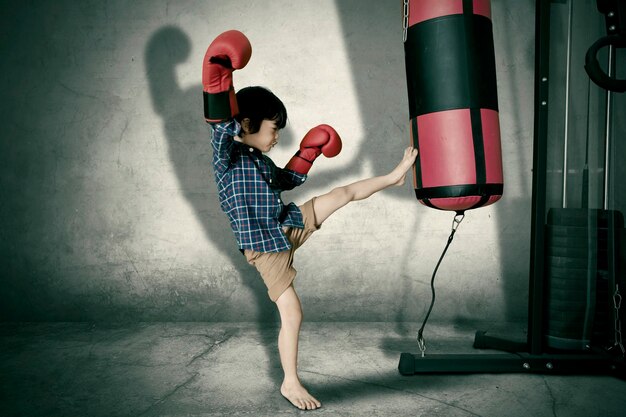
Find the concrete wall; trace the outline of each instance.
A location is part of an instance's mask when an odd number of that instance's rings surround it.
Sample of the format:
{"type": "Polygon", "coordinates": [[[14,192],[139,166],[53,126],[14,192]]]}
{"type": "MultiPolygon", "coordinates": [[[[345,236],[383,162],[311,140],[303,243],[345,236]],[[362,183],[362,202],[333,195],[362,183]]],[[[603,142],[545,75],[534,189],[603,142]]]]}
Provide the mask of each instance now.
{"type": "MultiPolygon", "coordinates": [[[[289,123],[271,157],[279,164],[285,164],[310,126],[331,123],[344,138],[344,150],[337,158],[317,161],[306,184],[282,197],[299,203],[343,183],[390,171],[408,143],[408,111],[401,26],[401,3],[395,0],[235,1],[3,1],[0,11],[0,92],[0,257],[0,311],[2,320],[106,320],[263,321],[277,318],[260,280],[238,251],[225,216],[220,212],[210,164],[209,128],[203,122],[200,79],[202,58],[209,42],[222,31],[235,27],[248,35],[254,50],[249,66],[235,74],[236,87],[264,84],[281,97],[289,110],[289,123]]],[[[493,0],[493,10],[506,195],[497,205],[468,212],[437,275],[438,298],[431,320],[452,322],[521,320],[526,316],[529,258],[534,42],[534,0],[493,0]]],[[[410,180],[403,186],[349,206],[332,216],[296,256],[297,286],[308,320],[421,321],[430,301],[429,279],[450,231],[452,214],[426,208],[416,202],[410,180]]]]}

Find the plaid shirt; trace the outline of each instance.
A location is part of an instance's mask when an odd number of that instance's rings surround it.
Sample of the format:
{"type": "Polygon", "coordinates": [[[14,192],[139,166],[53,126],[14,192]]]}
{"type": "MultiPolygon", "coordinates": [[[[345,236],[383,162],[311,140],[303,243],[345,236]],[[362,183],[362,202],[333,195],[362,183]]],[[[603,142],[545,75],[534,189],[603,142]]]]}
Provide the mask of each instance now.
{"type": "Polygon", "coordinates": [[[302,184],[306,180],[306,175],[276,167],[269,157],[265,156],[258,150],[233,139],[241,130],[239,123],[234,120],[212,125],[213,166],[221,208],[228,216],[230,224],[238,243],[240,250],[250,249],[260,252],[278,252],[288,250],[291,246],[282,229],[283,226],[304,228],[301,210],[293,203],[284,204],[280,196],[281,192],[302,184]]]}

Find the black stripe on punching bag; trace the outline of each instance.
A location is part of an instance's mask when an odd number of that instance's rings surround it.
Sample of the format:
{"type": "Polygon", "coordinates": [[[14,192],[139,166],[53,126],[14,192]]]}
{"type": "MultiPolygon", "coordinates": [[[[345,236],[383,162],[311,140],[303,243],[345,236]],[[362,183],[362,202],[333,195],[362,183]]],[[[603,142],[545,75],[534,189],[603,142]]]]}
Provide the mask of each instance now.
{"type": "MultiPolygon", "coordinates": [[[[411,121],[411,129],[413,146],[418,150],[418,156],[415,161],[414,167],[415,171],[416,189],[423,189],[421,170],[421,165],[419,151],[419,135],[418,131],[417,118],[413,118],[411,121]]],[[[435,209],[439,209],[433,205],[428,198],[421,198],[422,203],[429,207],[435,209]]]]}
{"type": "Polygon", "coordinates": [[[416,198],[420,200],[436,198],[455,198],[477,196],[481,196],[487,200],[490,196],[502,195],[503,191],[503,184],[465,184],[463,185],[450,185],[446,186],[430,187],[419,189],[415,189],[416,198]]]}
{"type": "Polygon", "coordinates": [[[486,184],[486,166],[484,146],[484,141],[481,116],[481,110],[473,108],[470,111],[470,116],[473,140],[476,180],[476,184],[486,184]]]}
{"type": "Polygon", "coordinates": [[[473,0],[463,0],[463,11],[464,15],[472,15],[473,13],[473,0]]]}
{"type": "MultiPolygon", "coordinates": [[[[486,184],[486,168],[484,146],[484,140],[480,108],[470,108],[470,114],[474,152],[476,179],[477,184],[486,184]]],[[[467,39],[471,39],[471,35],[475,32],[473,14],[473,0],[463,0],[463,11],[466,35],[467,39]]],[[[487,203],[491,195],[490,191],[484,190],[482,196],[478,202],[469,208],[474,209],[482,206],[487,203]]],[[[471,57],[477,56],[476,51],[477,47],[476,43],[470,41],[467,46],[468,56],[468,61],[471,61],[471,57]]],[[[475,65],[470,65],[467,71],[471,71],[470,79],[477,79],[475,72],[477,68],[475,65]]],[[[477,94],[477,90],[480,86],[473,83],[470,87],[472,95],[477,94]]]]}
{"type": "Polygon", "coordinates": [[[492,26],[491,20],[485,16],[465,13],[438,17],[415,24],[407,29],[407,39],[404,45],[410,119],[429,113],[462,108],[480,108],[498,110],[492,26]]]}
{"type": "Polygon", "coordinates": [[[441,208],[434,206],[430,201],[430,199],[421,199],[420,201],[427,206],[431,208],[441,210],[441,208]]]}
{"type": "Polygon", "coordinates": [[[418,133],[417,118],[412,118],[411,121],[411,128],[413,147],[418,150],[418,156],[415,161],[414,167],[415,171],[416,187],[418,188],[422,188],[422,184],[421,165],[419,153],[419,137],[418,133]]]}

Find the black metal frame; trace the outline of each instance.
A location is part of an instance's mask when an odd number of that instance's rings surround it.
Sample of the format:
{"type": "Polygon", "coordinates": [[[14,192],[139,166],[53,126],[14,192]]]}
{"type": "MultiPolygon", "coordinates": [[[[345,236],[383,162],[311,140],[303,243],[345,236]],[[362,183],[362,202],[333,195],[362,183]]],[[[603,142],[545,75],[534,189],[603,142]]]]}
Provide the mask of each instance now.
{"type": "Polygon", "coordinates": [[[536,0],[535,79],[535,117],[534,124],[531,235],[531,243],[528,332],[526,344],[488,336],[482,331],[476,332],[473,347],[479,349],[493,349],[509,353],[461,354],[430,354],[424,357],[420,354],[402,353],[399,364],[399,370],[402,375],[454,373],[530,373],[553,374],[603,374],[626,378],[626,364],[623,359],[608,355],[604,352],[565,353],[552,351],[544,346],[544,289],[545,243],[544,228],[546,208],[546,180],[547,154],[549,51],[550,19],[550,0],[536,0]]]}

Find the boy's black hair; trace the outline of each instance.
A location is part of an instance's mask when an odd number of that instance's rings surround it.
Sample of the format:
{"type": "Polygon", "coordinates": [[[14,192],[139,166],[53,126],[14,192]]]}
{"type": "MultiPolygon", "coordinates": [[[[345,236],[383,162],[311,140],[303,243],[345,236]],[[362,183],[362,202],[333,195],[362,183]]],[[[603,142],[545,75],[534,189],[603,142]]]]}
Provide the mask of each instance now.
{"type": "Polygon", "coordinates": [[[250,119],[249,126],[249,133],[255,133],[259,131],[261,124],[264,119],[275,121],[278,129],[284,128],[287,121],[287,112],[285,107],[281,100],[268,89],[258,86],[241,88],[236,94],[239,112],[234,118],[239,122],[246,118],[250,119]]]}

